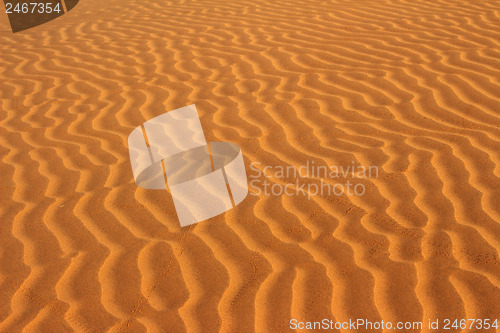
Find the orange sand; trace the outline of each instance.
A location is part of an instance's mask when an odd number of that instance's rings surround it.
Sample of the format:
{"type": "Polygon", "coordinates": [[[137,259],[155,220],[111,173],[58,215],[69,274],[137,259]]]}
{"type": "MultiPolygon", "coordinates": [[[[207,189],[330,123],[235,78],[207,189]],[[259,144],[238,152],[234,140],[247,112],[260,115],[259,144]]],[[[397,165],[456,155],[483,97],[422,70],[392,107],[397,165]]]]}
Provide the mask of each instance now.
{"type": "Polygon", "coordinates": [[[500,1],[365,0],[357,1],[329,0],[248,0],[110,1],[82,0],[71,12],[49,23],[13,35],[4,12],[0,13],[0,332],[290,332],[289,321],[346,320],[422,321],[451,319],[500,318],[500,1]],[[348,166],[352,164],[379,167],[379,177],[362,180],[367,192],[362,196],[248,196],[239,206],[222,215],[181,230],[168,192],[141,189],[134,185],[126,141],[132,129],[154,116],[195,102],[208,141],[233,142],[241,146],[249,173],[251,164],[300,166],[311,160],[320,165],[348,166]]]}

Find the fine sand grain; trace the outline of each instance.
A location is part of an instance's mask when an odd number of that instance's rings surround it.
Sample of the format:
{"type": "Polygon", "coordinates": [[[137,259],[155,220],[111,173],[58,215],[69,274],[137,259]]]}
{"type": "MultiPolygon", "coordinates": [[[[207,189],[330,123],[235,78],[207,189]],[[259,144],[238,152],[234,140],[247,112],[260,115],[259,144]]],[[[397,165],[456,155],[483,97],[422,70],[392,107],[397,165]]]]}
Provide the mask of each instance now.
{"type": "MultiPolygon", "coordinates": [[[[500,2],[495,0],[251,0],[178,0],[174,1],[130,0],[82,0],[72,11],[53,21],[13,35],[4,11],[0,18],[0,332],[290,332],[289,321],[345,320],[424,321],[424,332],[440,332],[427,329],[428,319],[500,319],[500,2]],[[376,166],[379,177],[339,179],[361,183],[367,191],[361,196],[256,195],[255,189],[238,207],[204,222],[180,229],[169,192],[139,189],[134,183],[126,140],[131,130],[156,115],[195,103],[208,141],[234,142],[241,147],[249,176],[253,171],[250,165],[274,166],[376,166]]],[[[296,181],[272,176],[268,181],[282,186],[296,181]]],[[[300,178],[304,184],[318,183],[317,177],[300,178]]],[[[324,181],[331,186],[340,180],[329,178],[324,181]]],[[[468,332],[500,332],[494,329],[468,332]]],[[[383,332],[362,329],[358,332],[383,332]]]]}

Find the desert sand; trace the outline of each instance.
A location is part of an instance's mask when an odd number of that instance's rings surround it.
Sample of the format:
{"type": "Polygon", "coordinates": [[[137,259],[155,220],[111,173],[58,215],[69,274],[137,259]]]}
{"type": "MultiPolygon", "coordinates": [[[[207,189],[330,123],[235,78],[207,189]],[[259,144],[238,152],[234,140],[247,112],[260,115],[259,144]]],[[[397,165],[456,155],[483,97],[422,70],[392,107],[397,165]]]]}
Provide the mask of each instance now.
{"type": "MultiPolygon", "coordinates": [[[[0,332],[291,332],[290,319],[304,322],[328,319],[337,322],[361,319],[390,322],[425,322],[421,330],[357,329],[361,332],[443,332],[427,328],[427,320],[500,319],[500,1],[352,0],[117,1],[82,0],[71,12],[43,25],[13,34],[3,11],[0,20],[0,332]],[[249,176],[253,166],[303,166],[309,162],[324,166],[377,166],[377,177],[326,179],[328,185],[351,179],[364,186],[364,195],[266,195],[251,187],[249,196],[234,209],[203,222],[180,228],[169,192],[141,189],[134,183],[127,145],[129,132],[150,118],[195,103],[208,141],[234,142],[241,148],[249,176]]],[[[288,184],[296,180],[270,176],[271,184],[288,184]]],[[[320,181],[314,176],[299,179],[307,185],[320,181]]],[[[494,329],[462,332],[500,332],[494,329]]]]}

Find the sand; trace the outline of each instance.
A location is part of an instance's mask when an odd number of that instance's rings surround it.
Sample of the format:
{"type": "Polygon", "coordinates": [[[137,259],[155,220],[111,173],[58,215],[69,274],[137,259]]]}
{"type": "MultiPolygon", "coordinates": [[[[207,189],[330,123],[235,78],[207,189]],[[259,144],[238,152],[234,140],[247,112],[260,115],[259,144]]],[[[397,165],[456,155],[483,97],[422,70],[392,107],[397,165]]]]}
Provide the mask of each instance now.
{"type": "MultiPolygon", "coordinates": [[[[414,332],[440,332],[426,328],[428,320],[500,319],[500,3],[496,1],[365,0],[361,1],[319,0],[150,1],[82,0],[71,12],[43,25],[13,35],[4,12],[0,18],[0,332],[291,332],[290,321],[344,320],[424,321],[424,327],[414,332]],[[251,187],[249,196],[234,209],[204,222],[180,228],[169,192],[140,189],[134,183],[126,142],[130,132],[149,118],[195,103],[208,141],[234,142],[241,147],[249,176],[253,166],[303,166],[309,163],[324,166],[376,166],[379,175],[360,179],[351,176],[325,179],[330,186],[349,179],[365,186],[364,195],[266,195],[251,187]]],[[[268,182],[285,185],[296,181],[272,176],[268,182]]],[[[318,177],[304,177],[299,180],[307,185],[320,182],[318,177]]],[[[383,332],[361,328],[357,332],[383,332]]]]}

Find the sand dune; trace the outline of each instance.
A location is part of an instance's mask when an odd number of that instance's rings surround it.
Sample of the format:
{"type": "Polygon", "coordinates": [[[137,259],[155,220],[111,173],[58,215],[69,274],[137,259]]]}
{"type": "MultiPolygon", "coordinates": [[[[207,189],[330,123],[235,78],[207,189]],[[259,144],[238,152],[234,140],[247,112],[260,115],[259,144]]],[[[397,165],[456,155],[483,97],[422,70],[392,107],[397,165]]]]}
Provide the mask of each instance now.
{"type": "MultiPolygon", "coordinates": [[[[500,319],[500,3],[496,1],[360,0],[220,1],[82,0],[71,12],[46,24],[13,35],[5,14],[0,15],[0,332],[289,332],[290,318],[301,321],[362,319],[385,322],[472,319],[500,319]],[[196,103],[207,141],[233,142],[241,146],[249,174],[251,165],[300,167],[311,161],[324,166],[377,166],[378,177],[354,180],[366,187],[364,195],[271,196],[250,194],[238,207],[202,223],[180,229],[171,197],[166,192],[141,189],[134,184],[126,140],[132,129],[160,113],[196,103]]],[[[272,178],[271,183],[285,185],[295,180],[272,178]]],[[[319,181],[318,176],[300,179],[309,185],[319,181]]]]}

